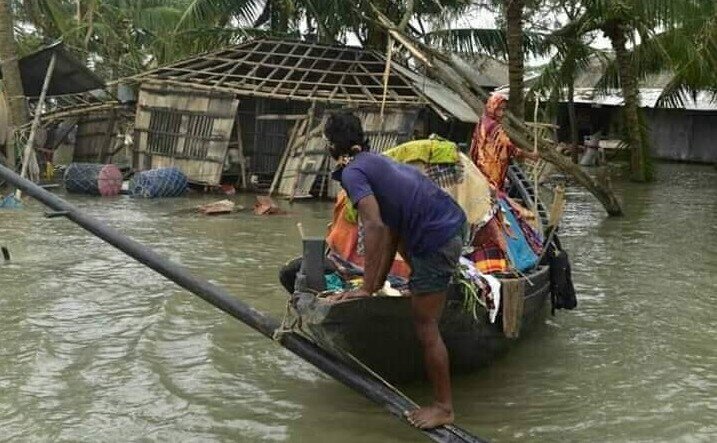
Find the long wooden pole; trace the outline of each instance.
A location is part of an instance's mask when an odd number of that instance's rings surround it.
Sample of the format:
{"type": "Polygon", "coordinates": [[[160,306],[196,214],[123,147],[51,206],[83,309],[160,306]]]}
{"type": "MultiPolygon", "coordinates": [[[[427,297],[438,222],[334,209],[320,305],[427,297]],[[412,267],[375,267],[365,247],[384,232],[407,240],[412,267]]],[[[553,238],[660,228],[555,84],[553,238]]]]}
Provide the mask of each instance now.
{"type": "MultiPolygon", "coordinates": [[[[47,91],[53,74],[56,61],[56,55],[53,51],[45,76],[43,85],[39,99],[35,109],[35,113],[29,136],[23,155],[21,174],[21,177],[26,178],[30,157],[33,153],[33,145],[43,108],[47,91]]],[[[15,196],[18,200],[21,195],[21,191],[19,188],[16,192],[15,196]]]]}
{"type": "MultiPolygon", "coordinates": [[[[0,176],[15,186],[81,227],[211,304],[242,322],[269,338],[273,338],[280,325],[278,321],[257,310],[229,293],[224,289],[205,280],[194,276],[185,268],[161,256],[156,252],[86,214],[67,202],[0,164],[0,176]]],[[[276,339],[279,344],[315,366],[333,378],[363,395],[372,401],[382,406],[401,421],[408,424],[404,412],[415,407],[408,397],[400,395],[373,375],[365,371],[355,369],[333,355],[302,336],[292,332],[285,332],[276,339]]],[[[421,431],[427,437],[436,442],[482,442],[486,441],[452,425],[421,431]]]]}

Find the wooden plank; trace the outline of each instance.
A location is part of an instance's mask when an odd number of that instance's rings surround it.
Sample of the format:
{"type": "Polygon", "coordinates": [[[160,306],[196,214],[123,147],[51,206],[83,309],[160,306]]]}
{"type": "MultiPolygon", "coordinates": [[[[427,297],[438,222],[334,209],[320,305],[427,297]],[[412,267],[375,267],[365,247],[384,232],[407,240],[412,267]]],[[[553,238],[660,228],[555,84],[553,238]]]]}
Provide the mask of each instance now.
{"type": "Polygon", "coordinates": [[[307,119],[307,114],[264,114],[256,116],[256,120],[283,120],[290,121],[307,119]]]}

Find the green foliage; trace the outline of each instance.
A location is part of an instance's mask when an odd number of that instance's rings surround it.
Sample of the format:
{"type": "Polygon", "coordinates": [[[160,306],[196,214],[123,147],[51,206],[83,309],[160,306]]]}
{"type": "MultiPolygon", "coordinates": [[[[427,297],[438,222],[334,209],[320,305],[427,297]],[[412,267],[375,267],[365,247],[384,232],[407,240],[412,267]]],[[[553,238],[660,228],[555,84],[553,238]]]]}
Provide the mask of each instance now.
{"type": "MultiPolygon", "coordinates": [[[[488,55],[506,60],[508,52],[505,30],[497,29],[465,28],[466,29],[441,29],[425,34],[426,43],[453,52],[471,55],[488,55]]],[[[545,36],[538,33],[525,32],[523,46],[526,55],[533,56],[546,56],[550,50],[549,46],[545,44],[545,36]]]]}

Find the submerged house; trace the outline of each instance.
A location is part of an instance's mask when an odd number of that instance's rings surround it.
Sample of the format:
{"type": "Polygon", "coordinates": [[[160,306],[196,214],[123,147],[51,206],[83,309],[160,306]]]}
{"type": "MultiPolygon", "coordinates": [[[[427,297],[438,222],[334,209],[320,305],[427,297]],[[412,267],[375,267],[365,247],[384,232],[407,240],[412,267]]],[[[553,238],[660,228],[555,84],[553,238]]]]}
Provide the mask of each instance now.
{"type": "MultiPolygon", "coordinates": [[[[713,163],[717,162],[717,148],[714,143],[717,138],[717,100],[713,100],[709,93],[703,92],[694,97],[686,97],[682,107],[668,107],[658,103],[661,94],[671,77],[669,73],[648,76],[640,82],[640,105],[643,109],[650,139],[650,149],[655,158],[666,160],[713,163]]],[[[597,87],[603,69],[595,61],[591,68],[576,79],[574,99],[579,136],[581,143],[584,136],[598,133],[601,139],[620,139],[623,131],[624,120],[622,116],[623,99],[620,91],[601,92],[597,87]]],[[[559,140],[568,142],[570,138],[570,128],[566,103],[563,102],[558,114],[559,140]]]]}
{"type": "Polygon", "coordinates": [[[350,46],[329,45],[312,42],[262,38],[187,59],[133,77],[139,84],[135,129],[133,166],[138,169],[173,165],[182,169],[193,182],[214,185],[219,184],[223,177],[233,177],[245,186],[250,182],[257,188],[270,188],[284,195],[303,196],[331,194],[336,190],[327,178],[330,166],[320,128],[323,120],[332,109],[351,108],[360,116],[373,150],[379,152],[413,138],[434,133],[459,141],[467,141],[477,116],[461,98],[444,86],[397,62],[391,62],[387,70],[385,56],[378,52],[350,46]]]}

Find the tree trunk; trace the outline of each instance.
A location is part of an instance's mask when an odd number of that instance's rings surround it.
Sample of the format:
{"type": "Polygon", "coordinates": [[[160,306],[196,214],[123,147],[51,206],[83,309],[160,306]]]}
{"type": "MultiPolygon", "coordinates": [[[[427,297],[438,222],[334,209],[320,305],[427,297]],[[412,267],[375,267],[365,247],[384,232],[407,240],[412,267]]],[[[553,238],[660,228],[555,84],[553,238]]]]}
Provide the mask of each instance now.
{"type": "MultiPolygon", "coordinates": [[[[377,50],[382,52],[386,49],[388,42],[388,33],[383,27],[371,21],[367,21],[367,31],[366,46],[367,48],[377,50]]],[[[378,9],[383,15],[389,16],[388,9],[388,0],[372,0],[372,6],[378,9]]]]}
{"type": "MultiPolygon", "coordinates": [[[[17,49],[14,37],[14,25],[12,12],[10,8],[10,0],[0,0],[0,66],[3,76],[3,84],[9,110],[11,135],[17,127],[24,124],[28,120],[28,115],[17,56],[17,49]]],[[[14,137],[10,136],[6,148],[7,165],[11,168],[15,167],[15,160],[14,137]]]]}
{"type": "Polygon", "coordinates": [[[611,43],[616,55],[616,60],[618,64],[620,82],[624,99],[624,114],[628,140],[630,147],[630,179],[638,182],[644,182],[652,180],[647,149],[647,141],[643,139],[641,131],[638,82],[633,70],[631,58],[626,46],[627,42],[625,26],[620,23],[612,24],[604,30],[611,43]]]}
{"type": "Polygon", "coordinates": [[[570,136],[572,157],[573,161],[577,163],[578,162],[577,147],[579,143],[579,137],[575,106],[574,97],[574,84],[571,82],[568,86],[568,115],[570,131],[570,136]]]}
{"type": "Polygon", "coordinates": [[[270,7],[271,13],[271,21],[270,26],[272,31],[277,33],[284,34],[288,33],[289,23],[291,11],[290,10],[290,5],[285,0],[273,0],[270,7]]]}
{"type": "Polygon", "coordinates": [[[524,0],[506,0],[505,4],[506,26],[506,32],[509,68],[509,90],[508,108],[511,113],[521,120],[524,120],[524,64],[523,35],[523,21],[524,0]]]}

